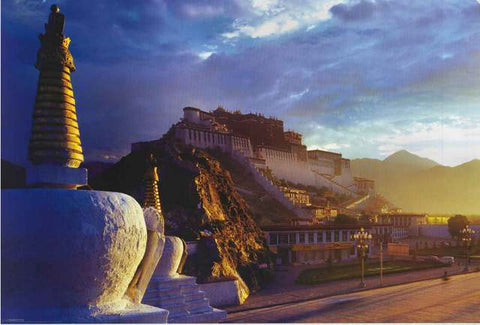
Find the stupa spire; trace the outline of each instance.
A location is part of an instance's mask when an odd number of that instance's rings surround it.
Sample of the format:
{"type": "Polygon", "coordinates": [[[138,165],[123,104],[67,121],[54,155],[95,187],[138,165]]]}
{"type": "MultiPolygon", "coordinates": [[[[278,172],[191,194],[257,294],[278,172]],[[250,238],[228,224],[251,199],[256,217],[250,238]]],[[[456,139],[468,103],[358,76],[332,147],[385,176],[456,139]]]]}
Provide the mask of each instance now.
{"type": "Polygon", "coordinates": [[[148,164],[147,169],[145,175],[145,196],[143,206],[143,208],[152,207],[156,209],[161,213],[161,208],[158,187],[158,183],[159,179],[157,171],[157,167],[155,165],[156,161],[152,153],[148,160],[148,164]]]}
{"type": "Polygon", "coordinates": [[[53,165],[76,168],[84,161],[76,113],[74,95],[70,75],[75,69],[73,58],[69,50],[70,38],[63,35],[65,18],[57,5],[52,5],[48,22],[45,26],[45,34],[39,34],[41,46],[38,52],[36,66],[40,73],[33,115],[32,132],[29,145],[29,158],[34,165],[53,165]]]}

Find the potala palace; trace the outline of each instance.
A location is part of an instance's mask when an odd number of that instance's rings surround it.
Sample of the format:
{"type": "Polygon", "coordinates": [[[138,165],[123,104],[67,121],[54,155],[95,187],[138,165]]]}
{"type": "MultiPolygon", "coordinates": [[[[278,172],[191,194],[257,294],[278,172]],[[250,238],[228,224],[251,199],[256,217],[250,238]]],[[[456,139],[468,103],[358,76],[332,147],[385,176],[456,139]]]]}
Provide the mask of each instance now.
{"type": "MultiPolygon", "coordinates": [[[[200,148],[218,148],[233,155],[240,155],[246,158],[257,169],[262,172],[270,171],[277,180],[285,180],[294,184],[301,184],[320,188],[325,187],[334,192],[355,197],[360,193],[368,193],[369,190],[373,190],[373,183],[368,180],[353,177],[350,167],[350,160],[342,157],[340,153],[331,152],[320,150],[308,150],[302,142],[302,134],[292,131],[285,131],[283,121],[270,117],[266,117],[260,114],[243,114],[238,111],[231,112],[219,107],[213,111],[208,112],[192,107],[184,107],[184,117],[174,126],[176,138],[185,144],[200,148]]],[[[134,150],[145,143],[134,143],[131,150],[134,150]]]]}

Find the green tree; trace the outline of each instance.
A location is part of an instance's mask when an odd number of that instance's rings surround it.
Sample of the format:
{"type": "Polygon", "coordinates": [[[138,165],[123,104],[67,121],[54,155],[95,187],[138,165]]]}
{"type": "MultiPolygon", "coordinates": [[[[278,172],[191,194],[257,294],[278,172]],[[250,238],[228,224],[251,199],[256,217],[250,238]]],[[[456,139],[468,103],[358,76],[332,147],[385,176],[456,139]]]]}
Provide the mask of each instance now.
{"type": "Polygon", "coordinates": [[[340,214],[335,218],[334,223],[334,224],[339,225],[351,225],[358,224],[358,220],[355,218],[344,214],[340,214]]]}
{"type": "Polygon", "coordinates": [[[456,239],[460,239],[460,232],[465,226],[469,224],[469,222],[466,216],[460,215],[456,215],[454,216],[449,218],[448,221],[448,230],[452,238],[456,239]]]}

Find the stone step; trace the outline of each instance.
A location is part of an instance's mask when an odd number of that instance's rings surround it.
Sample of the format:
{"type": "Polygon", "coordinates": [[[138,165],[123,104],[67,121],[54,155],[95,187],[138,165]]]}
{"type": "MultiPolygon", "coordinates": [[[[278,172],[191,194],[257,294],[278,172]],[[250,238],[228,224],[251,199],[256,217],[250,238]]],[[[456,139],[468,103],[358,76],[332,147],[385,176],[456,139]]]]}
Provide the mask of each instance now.
{"type": "Polygon", "coordinates": [[[188,310],[189,314],[194,315],[206,313],[211,312],[213,309],[213,307],[209,306],[201,306],[203,307],[198,307],[194,309],[188,310]]]}
{"type": "Polygon", "coordinates": [[[149,287],[150,288],[154,290],[178,290],[180,289],[180,285],[178,283],[172,282],[161,282],[163,283],[158,283],[150,284],[149,287]]]}
{"type": "Polygon", "coordinates": [[[201,310],[208,311],[212,310],[212,308],[209,304],[209,303],[208,299],[204,298],[202,299],[194,300],[187,303],[186,304],[187,308],[186,308],[189,312],[193,313],[197,313],[199,311],[203,311],[201,310]]]}
{"type": "Polygon", "coordinates": [[[164,295],[174,296],[175,295],[182,295],[180,288],[159,288],[157,289],[150,289],[145,292],[145,296],[164,295]]]}
{"type": "Polygon", "coordinates": [[[226,318],[226,312],[212,308],[209,303],[209,301],[206,297],[205,292],[201,291],[196,283],[196,278],[188,276],[179,275],[178,277],[166,279],[167,278],[154,277],[151,282],[143,299],[143,303],[165,309],[169,311],[168,323],[182,323],[217,322],[226,318]]]}
{"type": "Polygon", "coordinates": [[[196,280],[195,277],[185,276],[178,276],[180,277],[171,278],[167,278],[153,277],[150,282],[150,284],[155,286],[174,285],[187,285],[196,284],[196,280]]]}
{"type": "Polygon", "coordinates": [[[202,291],[198,291],[192,294],[184,295],[185,301],[187,303],[194,300],[197,300],[205,298],[205,293],[202,291]]]}
{"type": "Polygon", "coordinates": [[[173,314],[176,313],[189,313],[185,304],[181,303],[182,304],[174,303],[163,303],[158,306],[159,307],[168,310],[169,312],[173,314]]]}
{"type": "Polygon", "coordinates": [[[195,293],[199,291],[198,287],[199,286],[195,284],[193,285],[181,285],[181,293],[185,295],[195,293]]]}
{"type": "Polygon", "coordinates": [[[145,304],[150,305],[167,304],[165,303],[172,304],[184,304],[185,300],[185,297],[181,295],[177,295],[179,296],[164,296],[148,297],[143,299],[142,302],[145,304]]]}
{"type": "Polygon", "coordinates": [[[146,291],[144,297],[149,297],[168,296],[181,296],[182,294],[183,293],[179,290],[174,290],[156,289],[150,289],[146,291]]]}
{"type": "MultiPolygon", "coordinates": [[[[186,310],[185,310],[184,306],[178,306],[174,307],[170,306],[169,309],[167,309],[169,312],[169,316],[173,317],[184,316],[190,315],[190,313],[186,310]]],[[[162,307],[161,308],[165,309],[167,308],[162,307]]]]}
{"type": "Polygon", "coordinates": [[[167,289],[169,290],[163,289],[150,289],[146,291],[144,297],[149,297],[168,296],[181,296],[182,294],[180,289],[178,288],[177,290],[167,289]]]}

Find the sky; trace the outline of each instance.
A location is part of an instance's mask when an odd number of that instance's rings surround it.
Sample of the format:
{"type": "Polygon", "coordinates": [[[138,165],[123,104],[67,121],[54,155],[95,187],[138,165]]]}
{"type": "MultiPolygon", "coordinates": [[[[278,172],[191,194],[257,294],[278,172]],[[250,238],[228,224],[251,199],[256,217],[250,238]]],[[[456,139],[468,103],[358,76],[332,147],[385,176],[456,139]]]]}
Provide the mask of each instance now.
{"type": "Polygon", "coordinates": [[[158,139],[182,117],[182,108],[188,105],[211,111],[220,105],[230,110],[261,113],[284,120],[286,128],[301,132],[308,147],[340,152],[347,158],[384,158],[402,148],[445,165],[454,166],[480,157],[480,4],[474,0],[350,0],[148,0],[142,1],[10,0],[1,2],[1,114],[2,158],[25,165],[38,73],[34,66],[39,43],[38,38],[48,17],[50,4],[57,3],[66,17],[65,34],[72,39],[70,47],[77,69],[72,75],[83,149],[87,161],[115,161],[130,152],[130,143],[158,139]]]}

